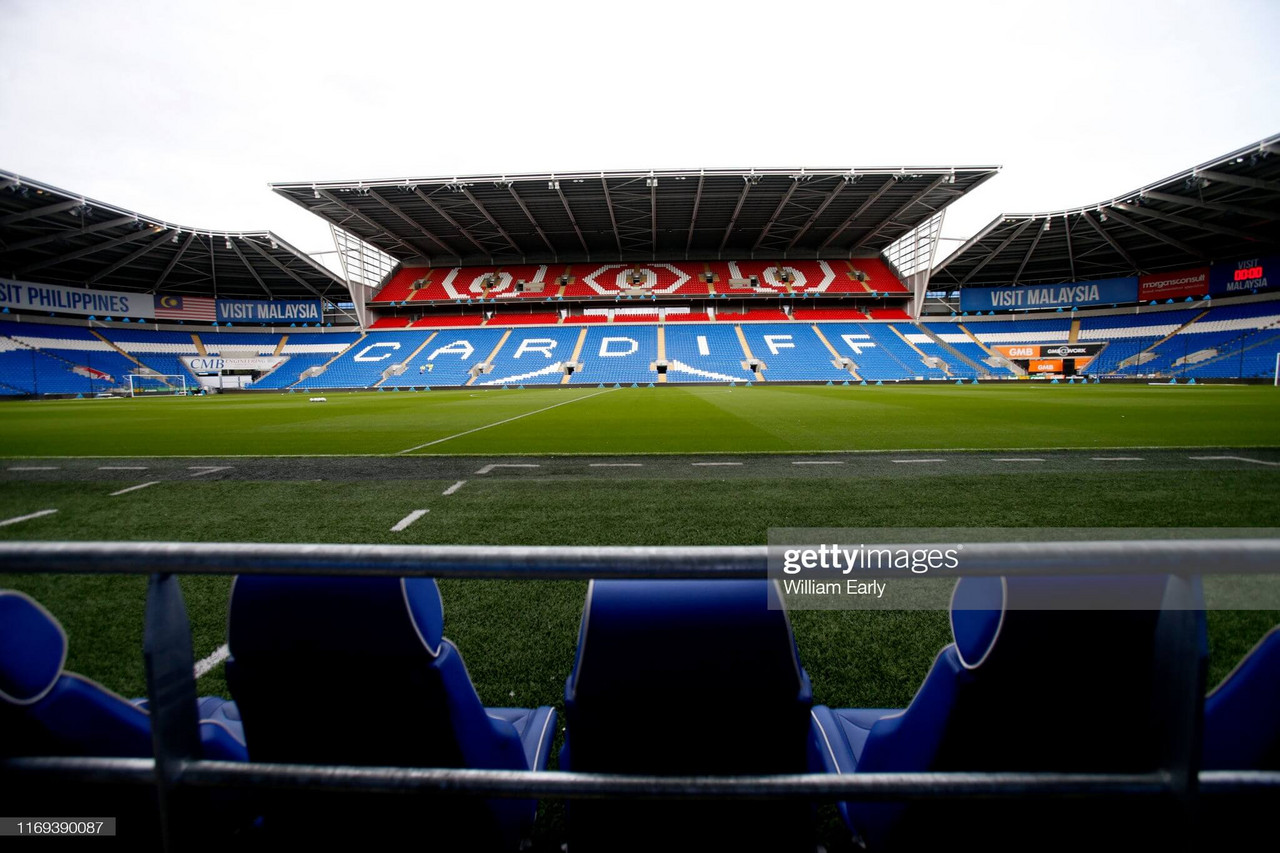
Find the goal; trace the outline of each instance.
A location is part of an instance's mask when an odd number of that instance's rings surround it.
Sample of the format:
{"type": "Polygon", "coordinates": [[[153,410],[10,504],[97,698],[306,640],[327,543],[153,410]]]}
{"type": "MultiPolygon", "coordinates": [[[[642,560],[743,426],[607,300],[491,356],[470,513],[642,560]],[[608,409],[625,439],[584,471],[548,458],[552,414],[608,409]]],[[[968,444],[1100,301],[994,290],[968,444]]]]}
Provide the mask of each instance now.
{"type": "Polygon", "coordinates": [[[186,379],[183,375],[137,374],[128,374],[129,395],[133,397],[171,395],[185,395],[189,393],[186,379]]]}

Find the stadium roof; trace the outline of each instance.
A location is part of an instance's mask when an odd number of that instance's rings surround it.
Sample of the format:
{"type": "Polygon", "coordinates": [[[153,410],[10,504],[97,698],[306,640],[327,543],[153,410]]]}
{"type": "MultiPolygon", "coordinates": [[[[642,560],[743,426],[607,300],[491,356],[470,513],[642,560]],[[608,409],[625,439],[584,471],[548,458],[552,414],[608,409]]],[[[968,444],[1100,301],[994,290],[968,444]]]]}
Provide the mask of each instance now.
{"type": "Polygon", "coordinates": [[[0,276],[39,283],[83,286],[110,290],[251,299],[308,299],[320,297],[333,302],[350,300],[343,279],[269,231],[232,231],[195,229],[155,219],[4,171],[0,171],[0,276]]]}
{"type": "Polygon", "coordinates": [[[935,287],[1054,283],[1124,276],[1196,266],[1211,262],[1274,252],[1280,244],[1280,137],[1276,135],[1139,189],[1090,206],[1050,212],[1001,215],[934,268],[931,281],[935,287]]]}
{"type": "Polygon", "coordinates": [[[403,262],[436,265],[515,262],[628,262],[660,259],[831,258],[871,256],[997,173],[998,167],[908,167],[888,169],[716,169],[681,171],[609,171],[381,180],[273,183],[277,192],[403,262]]]}

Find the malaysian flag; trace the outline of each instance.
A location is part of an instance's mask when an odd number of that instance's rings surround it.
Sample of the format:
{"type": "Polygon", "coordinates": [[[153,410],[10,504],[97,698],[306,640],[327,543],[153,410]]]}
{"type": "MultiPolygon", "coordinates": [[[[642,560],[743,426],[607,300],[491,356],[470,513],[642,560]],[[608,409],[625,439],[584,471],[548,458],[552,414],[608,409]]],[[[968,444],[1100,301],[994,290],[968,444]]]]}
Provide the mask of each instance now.
{"type": "Polygon", "coordinates": [[[210,298],[170,295],[156,297],[155,304],[155,319],[163,319],[204,321],[211,322],[216,320],[216,301],[210,298]]]}

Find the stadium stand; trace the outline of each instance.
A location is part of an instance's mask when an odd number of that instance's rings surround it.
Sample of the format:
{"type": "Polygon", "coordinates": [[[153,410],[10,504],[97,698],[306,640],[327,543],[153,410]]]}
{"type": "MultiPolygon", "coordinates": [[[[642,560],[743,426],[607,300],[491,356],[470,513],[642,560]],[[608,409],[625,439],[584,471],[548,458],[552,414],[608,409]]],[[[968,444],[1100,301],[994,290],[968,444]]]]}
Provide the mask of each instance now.
{"type": "Polygon", "coordinates": [[[858,321],[870,319],[862,310],[847,308],[825,309],[795,308],[792,313],[793,319],[799,321],[847,320],[858,321]]]}
{"type": "MultiPolygon", "coordinates": [[[[945,344],[973,362],[982,366],[994,377],[1011,377],[1016,374],[1004,364],[992,364],[989,360],[993,357],[977,342],[968,335],[958,331],[948,323],[918,323],[918,327],[926,330],[942,340],[945,344]]],[[[953,359],[945,359],[950,363],[953,359]]]]}
{"type": "Polygon", "coordinates": [[[468,314],[459,316],[447,315],[435,315],[422,317],[410,324],[412,328],[434,328],[479,326],[485,324],[485,317],[480,314],[468,314]]]}
{"type": "Polygon", "coordinates": [[[741,328],[753,356],[765,365],[762,374],[767,381],[823,380],[846,381],[852,378],[850,372],[835,367],[832,363],[834,357],[814,332],[810,325],[784,324],[751,324],[741,328]]]}
{"type": "MultiPolygon", "coordinates": [[[[493,329],[476,328],[465,330],[446,329],[437,333],[408,360],[402,373],[388,378],[380,387],[429,387],[466,385],[471,378],[471,368],[484,362],[506,332],[493,329]]],[[[401,360],[409,356],[411,349],[401,360]]]]}
{"type": "Polygon", "coordinates": [[[763,322],[790,321],[790,316],[780,309],[745,309],[740,312],[717,311],[717,322],[735,323],[744,322],[752,323],[763,322]]]}
{"type": "Polygon", "coordinates": [[[384,316],[376,319],[370,326],[371,329],[383,329],[406,328],[411,325],[411,319],[407,317],[391,316],[384,316]]]}
{"type": "Polygon", "coordinates": [[[945,365],[945,373],[950,378],[974,379],[980,375],[980,371],[948,350],[927,334],[920,331],[919,327],[911,324],[894,324],[890,327],[895,329],[909,345],[920,351],[928,359],[936,359],[935,366],[945,365]]]}
{"type": "Polygon", "coordinates": [[[561,318],[560,314],[553,312],[536,312],[525,314],[507,314],[499,313],[490,318],[486,325],[491,326],[544,325],[551,325],[558,324],[561,318]]]}
{"type": "Polygon", "coordinates": [[[734,327],[725,324],[691,325],[664,328],[668,382],[745,382],[755,378],[753,373],[742,366],[746,358],[734,327]]]}
{"type": "Polygon", "coordinates": [[[578,360],[583,366],[581,370],[574,373],[570,381],[574,384],[645,384],[656,382],[659,377],[652,365],[658,360],[657,326],[629,326],[623,329],[599,326],[588,329],[578,360]]]}
{"type": "Polygon", "coordinates": [[[885,324],[866,323],[862,324],[820,324],[818,328],[841,355],[852,359],[860,376],[868,380],[945,379],[946,375],[943,370],[925,365],[923,358],[885,324]]]}
{"type": "Polygon", "coordinates": [[[559,384],[564,376],[563,366],[570,360],[581,329],[543,328],[532,330],[512,331],[498,351],[491,364],[491,369],[483,376],[476,379],[475,385],[559,384]]]}
{"type": "Polygon", "coordinates": [[[712,319],[706,311],[692,312],[678,312],[666,311],[664,318],[664,322],[708,322],[712,319]]]}
{"type": "Polygon", "coordinates": [[[381,380],[385,371],[397,364],[402,362],[431,337],[432,333],[427,331],[382,331],[369,333],[357,346],[350,347],[320,374],[302,379],[295,386],[300,389],[327,388],[360,388],[371,387],[381,380]]]}

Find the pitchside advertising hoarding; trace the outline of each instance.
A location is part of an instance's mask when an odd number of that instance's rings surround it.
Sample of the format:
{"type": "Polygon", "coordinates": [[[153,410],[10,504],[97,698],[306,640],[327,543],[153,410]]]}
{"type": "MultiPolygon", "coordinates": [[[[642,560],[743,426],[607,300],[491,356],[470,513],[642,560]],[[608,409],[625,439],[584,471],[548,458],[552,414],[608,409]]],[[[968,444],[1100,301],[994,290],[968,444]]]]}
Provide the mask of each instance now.
{"type": "Polygon", "coordinates": [[[1139,300],[1145,302],[1156,300],[1175,299],[1201,296],[1209,292],[1210,270],[1208,266],[1149,275],[1144,275],[1139,278],[1139,300]]]}
{"type": "Polygon", "coordinates": [[[0,279],[0,306],[19,311],[33,311],[83,315],[98,315],[125,318],[154,318],[154,297],[149,294],[123,293],[54,285],[36,284],[5,279],[0,279]]]}
{"type": "Polygon", "coordinates": [[[1076,283],[985,288],[961,288],[961,310],[966,312],[1019,310],[1080,307],[1132,303],[1138,300],[1138,277],[1127,277],[1076,283]]]}
{"type": "Polygon", "coordinates": [[[1233,263],[1219,263],[1211,267],[1209,292],[1213,295],[1233,295],[1248,294],[1258,290],[1266,290],[1280,287],[1280,256],[1271,256],[1242,259],[1233,263]]]}

